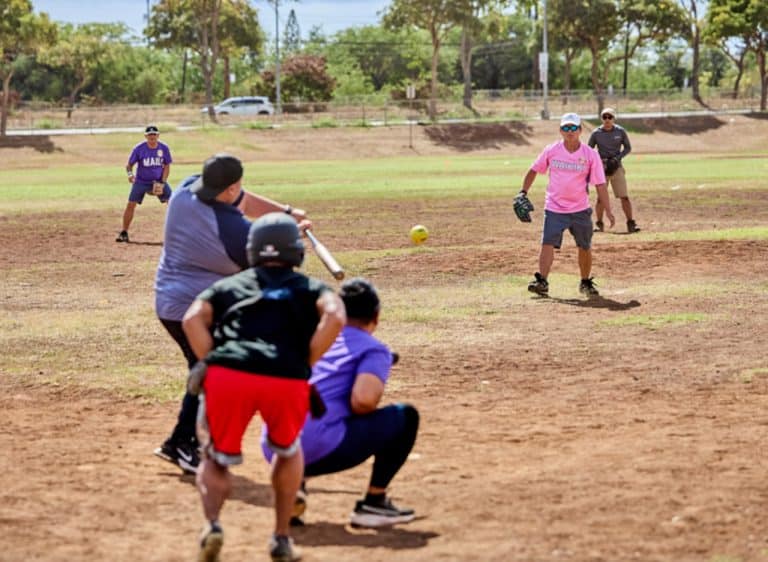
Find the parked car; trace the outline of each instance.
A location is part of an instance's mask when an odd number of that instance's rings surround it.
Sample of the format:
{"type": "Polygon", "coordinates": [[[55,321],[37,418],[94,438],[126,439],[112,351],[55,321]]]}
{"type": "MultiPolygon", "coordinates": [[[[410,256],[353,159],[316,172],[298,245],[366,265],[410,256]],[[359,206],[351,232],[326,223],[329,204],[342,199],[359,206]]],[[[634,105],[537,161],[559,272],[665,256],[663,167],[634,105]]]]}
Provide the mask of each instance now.
{"type": "MultiPolygon", "coordinates": [[[[232,97],[225,100],[214,106],[214,110],[217,115],[270,115],[274,114],[274,107],[267,97],[257,96],[246,96],[244,97],[232,97]]],[[[206,105],[200,112],[207,113],[208,109],[206,105]]]]}

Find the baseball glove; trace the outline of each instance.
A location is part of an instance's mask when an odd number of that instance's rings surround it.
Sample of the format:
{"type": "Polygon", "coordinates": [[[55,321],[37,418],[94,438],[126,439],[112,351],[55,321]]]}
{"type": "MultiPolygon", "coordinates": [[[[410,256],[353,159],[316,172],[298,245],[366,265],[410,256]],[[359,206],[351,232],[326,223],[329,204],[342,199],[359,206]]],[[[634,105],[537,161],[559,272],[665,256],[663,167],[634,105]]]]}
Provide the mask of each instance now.
{"type": "Polygon", "coordinates": [[[525,193],[521,191],[514,199],[513,205],[515,213],[518,219],[523,222],[531,222],[530,212],[534,211],[534,207],[525,193]]]}
{"type": "Polygon", "coordinates": [[[157,181],[159,182],[153,182],[152,194],[157,196],[161,196],[163,193],[164,188],[164,184],[165,183],[157,181]]]}
{"type": "Polygon", "coordinates": [[[610,177],[617,171],[621,164],[618,158],[612,157],[608,157],[610,158],[603,159],[603,164],[604,170],[606,177],[610,177]]]}

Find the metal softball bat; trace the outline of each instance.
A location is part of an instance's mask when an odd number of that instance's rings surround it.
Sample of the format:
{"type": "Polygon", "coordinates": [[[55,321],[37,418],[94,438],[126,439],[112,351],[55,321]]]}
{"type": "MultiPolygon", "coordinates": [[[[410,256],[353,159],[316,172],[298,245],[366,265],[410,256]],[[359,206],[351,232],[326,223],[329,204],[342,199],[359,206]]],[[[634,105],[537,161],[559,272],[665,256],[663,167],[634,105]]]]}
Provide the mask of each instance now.
{"type": "Polygon", "coordinates": [[[317,238],[310,229],[306,229],[305,232],[307,237],[310,241],[315,252],[318,257],[335,279],[340,280],[344,278],[345,274],[344,270],[338,263],[330,252],[317,238]]]}

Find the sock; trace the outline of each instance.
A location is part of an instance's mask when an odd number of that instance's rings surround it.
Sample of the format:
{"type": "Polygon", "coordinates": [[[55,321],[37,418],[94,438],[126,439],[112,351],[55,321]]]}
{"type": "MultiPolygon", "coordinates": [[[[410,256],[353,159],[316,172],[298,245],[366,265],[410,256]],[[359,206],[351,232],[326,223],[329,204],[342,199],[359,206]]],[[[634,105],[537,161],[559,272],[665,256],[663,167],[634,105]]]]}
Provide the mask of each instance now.
{"type": "Polygon", "coordinates": [[[365,495],[364,503],[370,505],[379,505],[383,504],[386,497],[386,493],[375,494],[371,494],[370,492],[365,495]]]}

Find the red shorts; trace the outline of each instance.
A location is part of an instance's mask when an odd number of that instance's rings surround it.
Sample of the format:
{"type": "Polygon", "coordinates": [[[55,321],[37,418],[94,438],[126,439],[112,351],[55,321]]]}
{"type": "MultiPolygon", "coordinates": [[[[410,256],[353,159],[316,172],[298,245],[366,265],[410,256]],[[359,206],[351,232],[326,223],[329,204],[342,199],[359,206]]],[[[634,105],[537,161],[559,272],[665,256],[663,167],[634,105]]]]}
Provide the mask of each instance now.
{"type": "Polygon", "coordinates": [[[307,380],[285,378],[267,375],[258,375],[215,365],[209,365],[204,382],[206,416],[212,445],[216,451],[225,455],[237,456],[241,454],[243,436],[252,418],[258,411],[269,430],[268,437],[273,444],[281,448],[289,448],[298,438],[306,419],[309,406],[309,385],[307,380]]]}

